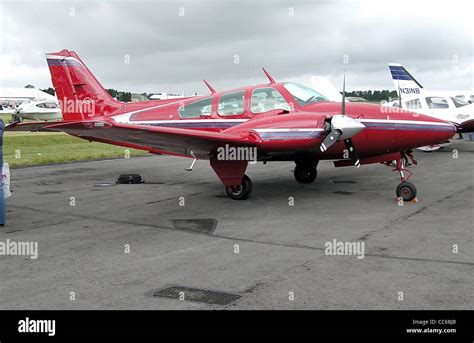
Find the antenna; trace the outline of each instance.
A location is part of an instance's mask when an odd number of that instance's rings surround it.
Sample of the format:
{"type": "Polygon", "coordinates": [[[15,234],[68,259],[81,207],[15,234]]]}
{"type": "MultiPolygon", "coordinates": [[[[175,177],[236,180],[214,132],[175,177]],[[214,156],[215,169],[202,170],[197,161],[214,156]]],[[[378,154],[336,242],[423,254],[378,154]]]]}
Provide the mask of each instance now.
{"type": "Polygon", "coordinates": [[[271,84],[277,83],[276,82],[267,71],[263,66],[262,69],[265,74],[269,80],[270,81],[270,85],[271,84]]]}
{"type": "Polygon", "coordinates": [[[402,108],[402,98],[400,88],[400,79],[398,79],[398,87],[399,103],[399,107],[402,108]]]}
{"type": "Polygon", "coordinates": [[[210,91],[212,95],[213,94],[216,93],[215,89],[204,79],[203,80],[203,81],[206,85],[210,91]]]}

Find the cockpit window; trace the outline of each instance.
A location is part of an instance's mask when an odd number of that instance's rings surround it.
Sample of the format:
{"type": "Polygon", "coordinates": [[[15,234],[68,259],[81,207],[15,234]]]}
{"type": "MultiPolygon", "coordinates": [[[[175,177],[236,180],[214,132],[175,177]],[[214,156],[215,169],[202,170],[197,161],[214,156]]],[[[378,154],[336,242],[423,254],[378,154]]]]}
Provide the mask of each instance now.
{"type": "Polygon", "coordinates": [[[287,83],[282,84],[295,99],[299,106],[304,106],[319,102],[330,101],[326,97],[321,94],[310,88],[300,84],[287,82],[287,83]]]}
{"type": "Polygon", "coordinates": [[[453,97],[451,98],[456,108],[462,107],[468,105],[468,102],[467,102],[463,100],[458,97],[453,97]]]}
{"type": "Polygon", "coordinates": [[[275,88],[271,87],[267,87],[265,88],[260,88],[254,89],[251,99],[251,109],[252,113],[262,113],[278,109],[290,111],[290,106],[279,92],[275,88]]]}
{"type": "Polygon", "coordinates": [[[235,92],[224,94],[219,98],[218,107],[218,114],[222,116],[237,115],[243,114],[244,110],[244,99],[245,91],[238,91],[235,92]]]}

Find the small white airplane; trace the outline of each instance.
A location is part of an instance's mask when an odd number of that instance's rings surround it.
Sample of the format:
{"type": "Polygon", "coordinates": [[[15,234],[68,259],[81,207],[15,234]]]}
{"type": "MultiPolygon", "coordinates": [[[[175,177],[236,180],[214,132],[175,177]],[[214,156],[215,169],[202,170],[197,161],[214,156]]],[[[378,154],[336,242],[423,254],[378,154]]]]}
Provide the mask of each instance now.
{"type": "Polygon", "coordinates": [[[31,100],[29,101],[25,101],[18,106],[14,116],[18,117],[13,120],[17,121],[25,119],[41,121],[48,121],[61,120],[63,119],[60,106],[57,102],[48,100],[38,101],[31,100]]]}
{"type": "MultiPolygon", "coordinates": [[[[165,92],[159,92],[161,93],[156,93],[152,94],[149,98],[151,100],[160,100],[175,99],[179,99],[187,97],[187,96],[184,95],[184,93],[183,91],[181,95],[167,93],[165,92]]],[[[196,95],[195,93],[194,95],[196,95]]]]}
{"type": "Polygon", "coordinates": [[[457,127],[458,133],[470,132],[474,132],[474,94],[474,90],[468,91],[453,91],[449,90],[441,91],[426,90],[401,64],[389,63],[389,67],[395,87],[397,91],[399,98],[393,101],[387,103],[384,105],[397,107],[451,122],[457,127]]]}
{"type": "Polygon", "coordinates": [[[0,87],[0,114],[7,114],[12,115],[12,121],[21,121],[22,119],[37,120],[41,121],[60,120],[62,119],[61,111],[57,97],[35,88],[22,88],[0,87]]]}

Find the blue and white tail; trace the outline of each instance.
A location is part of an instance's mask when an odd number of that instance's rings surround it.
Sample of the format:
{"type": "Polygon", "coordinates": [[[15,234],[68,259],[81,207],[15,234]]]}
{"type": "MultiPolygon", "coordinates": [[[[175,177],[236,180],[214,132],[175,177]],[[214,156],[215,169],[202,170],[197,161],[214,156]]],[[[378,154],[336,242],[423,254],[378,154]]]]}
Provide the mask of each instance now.
{"type": "Polygon", "coordinates": [[[400,92],[404,95],[413,95],[420,94],[423,88],[421,84],[400,64],[396,63],[389,63],[389,68],[391,73],[395,88],[398,94],[400,92]]]}

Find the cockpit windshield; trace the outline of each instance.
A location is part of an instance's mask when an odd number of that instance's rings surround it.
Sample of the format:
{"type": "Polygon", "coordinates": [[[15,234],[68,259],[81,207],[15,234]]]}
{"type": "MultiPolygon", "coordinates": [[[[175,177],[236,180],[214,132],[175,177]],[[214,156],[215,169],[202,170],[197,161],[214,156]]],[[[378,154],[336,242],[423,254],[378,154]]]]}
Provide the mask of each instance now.
{"type": "Polygon", "coordinates": [[[295,99],[300,106],[304,106],[319,102],[330,101],[326,97],[312,89],[303,85],[295,83],[287,82],[283,84],[283,85],[288,91],[295,99]]]}

